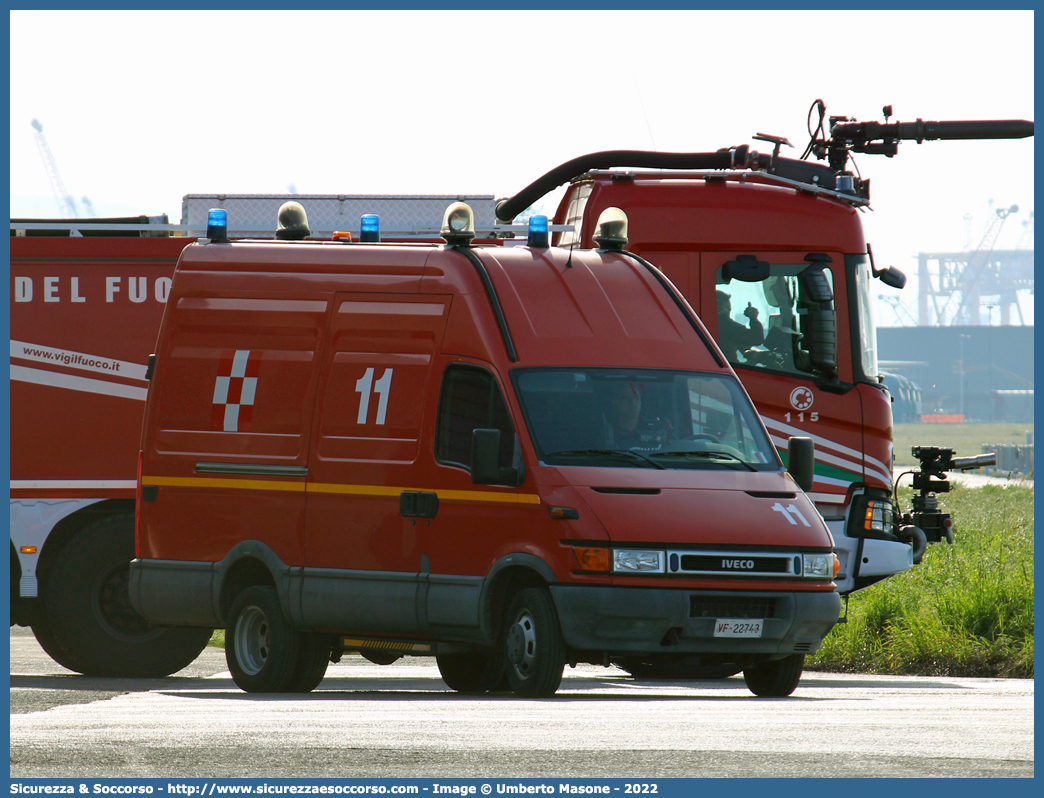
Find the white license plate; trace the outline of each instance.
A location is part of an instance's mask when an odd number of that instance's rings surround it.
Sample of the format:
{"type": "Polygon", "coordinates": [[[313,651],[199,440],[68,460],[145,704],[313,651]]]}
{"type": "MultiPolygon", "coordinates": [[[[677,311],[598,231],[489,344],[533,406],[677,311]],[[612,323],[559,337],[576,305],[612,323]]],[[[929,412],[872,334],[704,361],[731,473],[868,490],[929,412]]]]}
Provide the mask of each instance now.
{"type": "Polygon", "coordinates": [[[724,618],[715,620],[714,637],[743,638],[760,638],[762,635],[763,619],[732,619],[724,618]]]}

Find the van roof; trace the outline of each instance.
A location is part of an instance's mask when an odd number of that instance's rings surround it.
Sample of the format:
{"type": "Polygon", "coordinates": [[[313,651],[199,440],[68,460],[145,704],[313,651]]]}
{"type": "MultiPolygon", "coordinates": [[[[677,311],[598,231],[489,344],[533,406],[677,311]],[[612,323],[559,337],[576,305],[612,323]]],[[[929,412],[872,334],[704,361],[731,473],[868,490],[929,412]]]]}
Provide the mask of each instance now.
{"type": "MultiPolygon", "coordinates": [[[[651,269],[630,255],[597,251],[515,246],[469,247],[487,271],[518,359],[505,365],[614,367],[621,366],[725,371],[729,369],[708,346],[710,336],[677,291],[673,298],[651,269]]],[[[187,246],[178,267],[179,291],[241,291],[246,273],[264,272],[266,278],[252,282],[251,290],[407,293],[469,295],[480,301],[467,302],[479,330],[467,324],[469,332],[447,330],[447,352],[508,360],[507,349],[498,327],[493,304],[476,266],[463,254],[445,246],[429,244],[343,244],[335,242],[257,242],[187,246]],[[454,348],[454,334],[462,343],[454,348]]]]}
{"type": "Polygon", "coordinates": [[[703,329],[694,312],[685,305],[685,315],[652,272],[640,261],[627,255],[586,250],[540,249],[513,247],[476,250],[487,267],[508,320],[522,365],[535,356],[544,365],[616,366],[624,364],[655,368],[720,369],[711,351],[693,328],[691,319],[703,329]]]}

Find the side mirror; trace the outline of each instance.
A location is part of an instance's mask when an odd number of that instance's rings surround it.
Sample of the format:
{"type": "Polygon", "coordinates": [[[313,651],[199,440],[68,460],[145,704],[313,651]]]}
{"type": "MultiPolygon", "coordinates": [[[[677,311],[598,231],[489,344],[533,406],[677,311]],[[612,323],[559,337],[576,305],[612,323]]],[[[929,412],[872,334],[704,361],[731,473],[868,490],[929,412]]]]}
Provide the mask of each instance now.
{"type": "Polygon", "coordinates": [[[788,457],[787,470],[803,491],[808,492],[812,490],[814,478],[814,441],[807,437],[790,437],[788,444],[788,457]]]}
{"type": "Polygon", "coordinates": [[[900,270],[892,266],[882,269],[878,269],[875,264],[871,245],[867,244],[867,254],[870,260],[870,266],[873,276],[881,280],[888,286],[898,289],[904,288],[907,280],[906,275],[900,270]]]}
{"type": "Polygon", "coordinates": [[[893,266],[890,266],[886,269],[878,270],[874,269],[874,276],[889,286],[898,289],[904,288],[907,280],[906,275],[900,270],[893,266]]]}
{"type": "Polygon", "coordinates": [[[837,374],[837,344],[836,313],[832,310],[811,310],[801,316],[801,327],[808,350],[810,365],[816,369],[832,376],[837,374]]]}
{"type": "Polygon", "coordinates": [[[818,303],[832,302],[834,298],[832,289],[826,276],[823,266],[817,263],[803,271],[798,277],[803,289],[803,294],[806,299],[818,303]]]}
{"type": "Polygon", "coordinates": [[[471,480],[473,484],[498,485],[518,487],[522,481],[519,470],[512,467],[502,467],[498,466],[501,440],[501,431],[496,429],[475,429],[473,433],[471,455],[471,480]]]}

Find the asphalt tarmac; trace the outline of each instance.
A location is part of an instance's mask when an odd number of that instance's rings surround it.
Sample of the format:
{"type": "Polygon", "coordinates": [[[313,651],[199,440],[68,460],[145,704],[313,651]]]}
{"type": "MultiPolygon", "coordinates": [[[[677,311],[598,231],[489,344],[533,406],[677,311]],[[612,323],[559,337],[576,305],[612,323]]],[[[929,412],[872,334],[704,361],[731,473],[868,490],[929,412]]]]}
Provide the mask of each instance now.
{"type": "Polygon", "coordinates": [[[903,777],[1033,777],[1033,680],[898,677],[806,673],[792,698],[764,699],[751,695],[740,676],[718,681],[655,681],[634,679],[619,669],[588,666],[567,669],[560,693],[550,700],[521,700],[510,695],[462,696],[447,689],[431,659],[405,658],[390,666],[376,666],[352,654],[330,668],[318,690],[308,695],[247,695],[233,685],[220,650],[207,649],[196,662],[171,678],[140,680],[92,679],[68,673],[45,655],[27,630],[14,628],[11,634],[11,777],[304,778],[446,778],[903,777]]]}

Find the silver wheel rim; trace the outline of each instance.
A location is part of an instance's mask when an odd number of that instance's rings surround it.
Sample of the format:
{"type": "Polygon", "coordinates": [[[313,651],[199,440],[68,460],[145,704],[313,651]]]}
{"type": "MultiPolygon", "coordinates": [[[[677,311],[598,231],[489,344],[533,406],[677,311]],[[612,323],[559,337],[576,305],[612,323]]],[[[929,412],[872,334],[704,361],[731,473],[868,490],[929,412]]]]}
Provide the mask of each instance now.
{"type": "Polygon", "coordinates": [[[245,673],[252,676],[257,674],[263,669],[271,652],[271,637],[269,624],[266,615],[259,607],[251,606],[241,612],[236,622],[235,635],[236,658],[240,666],[245,673]]]}
{"type": "Polygon", "coordinates": [[[522,679],[528,679],[532,674],[537,652],[535,623],[531,614],[528,609],[522,609],[515,622],[508,631],[507,642],[508,659],[517,676],[522,679]]]}

